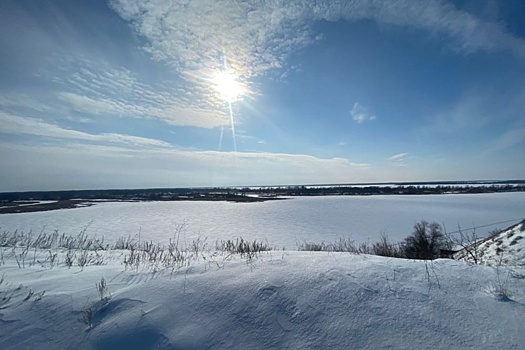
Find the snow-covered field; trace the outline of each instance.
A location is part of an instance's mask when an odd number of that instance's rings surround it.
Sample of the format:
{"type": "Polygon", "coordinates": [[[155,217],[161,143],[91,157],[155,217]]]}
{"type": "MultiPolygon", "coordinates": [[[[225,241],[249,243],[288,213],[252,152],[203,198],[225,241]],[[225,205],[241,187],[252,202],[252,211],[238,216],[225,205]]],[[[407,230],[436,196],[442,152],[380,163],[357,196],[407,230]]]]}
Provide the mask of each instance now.
{"type": "Polygon", "coordinates": [[[51,232],[55,230],[75,235],[88,225],[88,234],[106,237],[106,241],[111,243],[120,236],[137,235],[155,242],[167,242],[181,223],[187,222],[184,238],[190,241],[198,237],[206,237],[210,239],[233,239],[241,236],[247,239],[264,239],[277,248],[297,249],[297,243],[326,241],[331,242],[343,237],[353,239],[357,242],[377,241],[382,232],[387,233],[392,241],[400,241],[411,232],[414,224],[422,220],[444,224],[449,232],[457,230],[459,224],[463,229],[513,219],[517,221],[477,229],[481,236],[496,228],[503,228],[522,219],[525,212],[525,192],[517,193],[478,194],[474,195],[368,196],[300,197],[287,200],[258,203],[202,202],[161,202],[101,203],[90,207],[44,212],[0,215],[0,230],[12,231],[17,230],[39,232],[43,229],[51,232]]]}
{"type": "Polygon", "coordinates": [[[79,267],[37,265],[20,269],[14,259],[5,257],[1,267],[0,302],[0,349],[314,349],[521,349],[525,341],[525,271],[517,267],[491,267],[444,259],[428,262],[341,253],[282,251],[262,253],[252,260],[236,255],[221,255],[193,260],[188,268],[155,270],[148,269],[124,270],[121,252],[112,252],[113,258],[106,258],[106,265],[79,267]],[[107,291],[100,295],[96,285],[101,283],[101,277],[107,282],[107,291]]]}
{"type": "MultiPolygon", "coordinates": [[[[480,224],[523,215],[523,194],[500,195],[422,196],[396,198],[335,198],[331,201],[318,198],[251,204],[209,203],[103,203],[93,207],[49,212],[0,216],[3,230],[12,227],[39,232],[37,223],[53,225],[68,223],[81,225],[64,229],[75,236],[87,220],[94,220],[86,232],[100,236],[104,227],[112,234],[124,235],[120,228],[142,227],[142,235],[177,225],[184,213],[191,228],[200,217],[210,229],[219,226],[222,236],[211,236],[180,233],[180,245],[188,248],[180,256],[176,250],[171,259],[144,260],[138,265],[129,264],[132,253],[128,250],[72,251],[53,245],[45,249],[0,247],[0,349],[335,349],[522,349],[525,342],[525,297],[524,224],[513,227],[483,244],[485,259],[491,266],[446,259],[419,261],[335,252],[304,252],[280,249],[247,255],[216,250],[212,240],[235,237],[254,229],[246,238],[267,239],[272,247],[291,238],[278,241],[277,229],[284,238],[289,228],[309,231],[308,225],[313,224],[316,232],[302,237],[316,242],[332,240],[325,232],[338,232],[348,216],[367,211],[370,225],[394,225],[378,215],[391,212],[389,218],[412,216],[401,238],[409,233],[413,223],[421,219],[436,220],[461,210],[457,215],[466,215],[462,222],[475,221],[469,214],[479,211],[480,224]],[[232,232],[223,232],[228,226],[212,220],[229,216],[233,227],[243,228],[232,232]],[[490,216],[498,204],[509,210],[499,217],[490,216]],[[187,243],[197,237],[203,238],[196,246],[187,243]],[[173,220],[162,226],[161,219],[173,220]],[[106,219],[108,226],[99,226],[106,219]],[[87,264],[79,266],[84,257],[87,264]]],[[[352,223],[367,219],[353,216],[352,223]]],[[[144,240],[158,238],[142,236],[144,240]]]]}

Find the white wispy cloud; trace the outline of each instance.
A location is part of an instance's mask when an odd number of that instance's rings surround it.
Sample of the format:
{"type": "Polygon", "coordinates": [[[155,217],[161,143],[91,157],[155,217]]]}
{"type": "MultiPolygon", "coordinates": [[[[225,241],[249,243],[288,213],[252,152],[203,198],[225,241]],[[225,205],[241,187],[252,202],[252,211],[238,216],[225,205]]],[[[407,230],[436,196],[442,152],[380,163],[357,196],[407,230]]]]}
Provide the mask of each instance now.
{"type": "Polygon", "coordinates": [[[387,1],[358,0],[352,1],[266,1],[256,0],[239,2],[226,0],[165,1],[123,0],[113,0],[109,3],[121,17],[131,22],[138,33],[149,41],[146,49],[155,59],[168,61],[174,67],[196,81],[222,66],[226,54],[230,68],[243,78],[259,75],[270,69],[281,68],[291,52],[315,42],[317,33],[312,30],[312,25],[320,20],[335,21],[340,20],[355,21],[367,19],[386,24],[420,29],[432,36],[443,36],[447,38],[450,46],[463,52],[510,50],[521,56],[525,56],[525,41],[509,33],[502,24],[484,20],[457,8],[451,3],[438,0],[409,0],[387,1]]]}
{"type": "Polygon", "coordinates": [[[488,148],[482,152],[482,155],[488,155],[503,151],[509,148],[525,143],[525,127],[521,126],[507,131],[502,134],[489,144],[488,148]]]}
{"type": "Polygon", "coordinates": [[[114,133],[108,133],[92,134],[66,128],[40,120],[33,118],[22,117],[0,112],[0,133],[13,134],[21,134],[60,139],[64,139],[82,141],[124,144],[136,146],[149,147],[172,147],[169,143],[159,140],[129,135],[114,133]]]}
{"type": "Polygon", "coordinates": [[[41,113],[48,113],[57,111],[48,104],[35,100],[35,99],[23,94],[13,94],[9,96],[4,95],[0,97],[0,107],[5,108],[17,108],[22,107],[25,109],[29,109],[41,113]]]}
{"type": "Polygon", "coordinates": [[[79,69],[66,80],[57,78],[55,82],[59,91],[55,94],[64,107],[68,107],[71,111],[91,115],[157,119],[175,126],[193,126],[205,128],[212,128],[230,124],[230,120],[223,101],[218,101],[216,96],[211,93],[207,96],[196,94],[183,84],[172,83],[173,87],[161,82],[155,86],[144,83],[132,72],[124,68],[117,69],[108,67],[88,68],[81,64],[79,69]]]}
{"type": "Polygon", "coordinates": [[[360,124],[366,121],[370,121],[378,119],[376,117],[376,116],[370,113],[367,108],[363,106],[356,102],[353,106],[351,112],[351,113],[353,120],[360,124]]]}
{"type": "MultiPolygon", "coordinates": [[[[464,94],[456,103],[433,116],[430,124],[426,126],[425,131],[434,133],[435,132],[452,134],[459,131],[472,130],[478,130],[486,125],[492,119],[495,107],[494,103],[488,94],[483,92],[470,92],[464,94]]],[[[498,114],[502,114],[506,112],[502,108],[498,110],[498,114]]]]}
{"type": "MultiPolygon", "coordinates": [[[[439,0],[411,1],[407,0],[389,1],[356,0],[351,2],[339,1],[269,1],[251,0],[240,2],[225,0],[110,0],[110,6],[124,19],[130,22],[135,31],[145,39],[145,49],[154,59],[168,63],[179,79],[168,84],[146,83],[135,74],[122,67],[98,67],[92,60],[75,58],[59,62],[53,67],[65,66],[64,72],[54,72],[46,78],[62,87],[57,92],[58,101],[38,101],[33,95],[26,98],[0,98],[0,104],[10,107],[23,106],[42,113],[61,112],[66,108],[77,113],[141,118],[154,118],[176,126],[192,126],[210,128],[228,125],[229,117],[223,101],[213,89],[211,81],[214,74],[226,64],[239,78],[243,84],[249,84],[253,77],[263,75],[271,70],[280,69],[284,75],[287,70],[300,68],[287,66],[287,57],[297,51],[323,38],[312,26],[320,20],[335,21],[340,20],[355,21],[366,19],[389,25],[416,28],[462,52],[508,50],[525,57],[525,41],[509,33],[502,24],[484,20],[457,8],[452,4],[439,0]]],[[[374,119],[372,115],[356,110],[354,118],[357,122],[374,119]]]]}
{"type": "Polygon", "coordinates": [[[487,21],[465,11],[457,9],[453,3],[440,0],[425,0],[373,1],[362,0],[344,4],[332,5],[329,12],[334,21],[340,18],[349,20],[370,19],[380,23],[419,28],[426,31],[432,36],[439,35],[449,38],[448,45],[456,50],[467,53],[483,51],[509,50],[521,57],[525,57],[525,41],[507,31],[504,25],[500,23],[487,21]],[[340,17],[336,16],[339,11],[340,17]]]}
{"type": "Polygon", "coordinates": [[[368,164],[353,163],[343,158],[321,158],[302,154],[240,152],[192,151],[169,148],[131,148],[114,144],[85,144],[71,138],[70,142],[49,144],[35,146],[0,142],[0,156],[3,160],[3,165],[0,169],[0,177],[4,180],[0,184],[0,190],[13,189],[10,184],[20,190],[47,189],[70,188],[78,189],[81,182],[83,188],[98,188],[102,185],[96,181],[103,177],[102,186],[116,188],[167,187],[190,186],[285,184],[364,181],[373,178],[368,164]],[[41,174],[36,178],[19,176],[30,165],[33,173],[41,174]]]}
{"type": "Polygon", "coordinates": [[[407,153],[401,153],[393,155],[387,159],[392,163],[396,165],[404,165],[407,158],[409,154],[407,153]]]}

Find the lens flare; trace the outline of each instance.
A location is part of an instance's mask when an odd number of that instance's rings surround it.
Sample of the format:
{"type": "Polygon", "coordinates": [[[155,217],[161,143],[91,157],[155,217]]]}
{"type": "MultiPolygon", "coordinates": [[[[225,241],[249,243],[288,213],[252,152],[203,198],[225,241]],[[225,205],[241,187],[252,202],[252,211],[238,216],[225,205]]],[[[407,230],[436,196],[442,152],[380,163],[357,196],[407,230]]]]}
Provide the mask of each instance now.
{"type": "MultiPolygon", "coordinates": [[[[225,69],[217,73],[213,79],[213,82],[215,86],[215,89],[228,104],[230,120],[231,130],[233,141],[234,152],[237,152],[236,138],[235,131],[235,124],[234,120],[232,103],[239,99],[244,92],[243,86],[233,74],[229,73],[226,67],[226,60],[224,63],[225,69]]],[[[222,128],[221,133],[219,149],[222,147],[223,131],[222,128]]]]}
{"type": "Polygon", "coordinates": [[[233,140],[234,151],[236,154],[237,150],[236,139],[235,129],[235,125],[233,115],[232,102],[230,101],[228,101],[229,107],[230,116],[231,128],[233,140]]]}
{"type": "Polygon", "coordinates": [[[231,103],[237,99],[243,94],[244,90],[242,86],[238,81],[235,76],[227,71],[221,71],[214,77],[213,81],[216,89],[224,100],[231,103]]]}

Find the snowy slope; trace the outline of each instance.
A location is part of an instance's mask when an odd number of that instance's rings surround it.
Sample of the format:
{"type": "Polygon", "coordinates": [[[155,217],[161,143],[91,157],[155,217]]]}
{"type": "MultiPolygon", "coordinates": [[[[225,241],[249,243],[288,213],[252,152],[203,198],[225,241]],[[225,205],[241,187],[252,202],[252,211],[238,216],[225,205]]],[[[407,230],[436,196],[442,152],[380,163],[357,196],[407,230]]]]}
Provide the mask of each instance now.
{"type": "Polygon", "coordinates": [[[474,261],[472,255],[475,254],[480,258],[478,262],[489,265],[502,265],[525,266],[525,220],[510,227],[491,237],[480,242],[476,247],[472,246],[468,248],[473,252],[469,255],[464,249],[456,254],[456,258],[470,262],[474,261]]]}
{"type": "Polygon", "coordinates": [[[435,349],[439,348],[460,349],[519,349],[525,342],[525,285],[524,270],[491,267],[444,259],[428,262],[341,253],[275,251],[261,254],[255,259],[249,260],[238,255],[214,255],[194,261],[190,266],[176,270],[152,270],[124,271],[118,251],[101,266],[73,267],[36,265],[20,269],[12,255],[4,248],[0,276],[4,276],[0,289],[0,349],[234,349],[435,349]],[[107,282],[109,292],[102,301],[95,286],[103,276],[107,282]],[[90,328],[80,320],[90,308],[93,312],[93,324],[90,328]]]}

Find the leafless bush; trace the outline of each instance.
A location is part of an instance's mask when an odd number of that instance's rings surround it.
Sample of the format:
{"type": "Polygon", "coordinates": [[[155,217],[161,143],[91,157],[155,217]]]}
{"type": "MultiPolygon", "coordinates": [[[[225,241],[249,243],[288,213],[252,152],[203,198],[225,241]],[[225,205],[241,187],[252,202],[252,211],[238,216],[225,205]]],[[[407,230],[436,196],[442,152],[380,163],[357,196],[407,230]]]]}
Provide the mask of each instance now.
{"type": "Polygon", "coordinates": [[[404,246],[390,242],[386,233],[381,233],[381,237],[379,242],[373,243],[371,250],[372,254],[382,256],[390,257],[405,258],[404,250],[404,246]]]}
{"type": "Polygon", "coordinates": [[[109,300],[110,297],[106,281],[103,276],[100,281],[95,284],[96,288],[102,302],[109,300]]]}
{"type": "Polygon", "coordinates": [[[451,243],[462,248],[459,252],[460,259],[465,258],[469,260],[475,264],[481,263],[482,256],[480,247],[480,243],[485,240],[479,238],[476,232],[476,229],[474,228],[470,230],[462,230],[461,227],[458,227],[457,235],[448,235],[448,238],[451,243]]]}
{"type": "Polygon", "coordinates": [[[332,251],[330,245],[328,245],[324,242],[317,243],[311,242],[304,242],[298,246],[298,250],[301,251],[332,251]]]}
{"type": "Polygon", "coordinates": [[[440,225],[434,222],[432,224],[425,221],[420,222],[415,224],[413,233],[405,239],[403,246],[403,252],[406,258],[413,259],[423,259],[425,260],[439,258],[441,249],[451,249],[451,245],[443,233],[440,225]]]}
{"type": "Polygon", "coordinates": [[[74,253],[72,249],[68,249],[66,253],[66,256],[64,262],[67,267],[70,268],[73,266],[74,260],[74,253]]]}
{"type": "Polygon", "coordinates": [[[79,255],[77,259],[77,265],[82,269],[85,267],[88,262],[88,251],[86,250],[82,250],[79,255]]]}
{"type": "Polygon", "coordinates": [[[93,310],[92,308],[88,308],[85,310],[83,310],[81,316],[78,320],[79,322],[83,323],[87,326],[87,330],[88,330],[92,329],[93,325],[93,310]]]}
{"type": "Polygon", "coordinates": [[[329,243],[321,242],[322,243],[304,242],[298,246],[298,250],[303,251],[315,251],[338,252],[345,252],[357,254],[368,254],[392,257],[404,257],[403,252],[399,244],[391,243],[388,239],[388,235],[382,233],[380,241],[372,244],[365,242],[356,245],[353,240],[341,238],[333,243],[329,243]]]}
{"type": "Polygon", "coordinates": [[[360,249],[363,245],[356,246],[354,241],[350,239],[345,238],[341,238],[333,243],[325,243],[324,241],[319,243],[309,242],[305,242],[297,246],[299,251],[317,251],[336,252],[340,252],[361,253],[360,249]]]}
{"type": "Polygon", "coordinates": [[[122,250],[128,250],[132,248],[130,247],[135,247],[137,243],[134,238],[132,238],[130,234],[126,237],[119,237],[113,247],[113,249],[122,250]]]}
{"type": "Polygon", "coordinates": [[[28,294],[23,300],[23,301],[27,301],[28,300],[32,297],[34,293],[31,288],[30,288],[28,292],[28,294]]]}
{"type": "Polygon", "coordinates": [[[16,251],[14,255],[16,261],[19,268],[25,268],[25,262],[27,255],[29,251],[29,247],[27,246],[23,248],[22,249],[19,254],[16,254],[16,251]]]}
{"type": "Polygon", "coordinates": [[[242,237],[235,240],[225,240],[217,241],[216,246],[219,251],[227,252],[233,254],[239,254],[243,255],[246,254],[263,252],[272,250],[268,244],[269,243],[255,240],[251,241],[244,240],[242,237]]]}
{"type": "Polygon", "coordinates": [[[500,265],[496,269],[497,274],[495,283],[494,281],[489,288],[489,292],[499,301],[511,301],[512,294],[509,288],[509,281],[512,276],[511,272],[507,272],[505,277],[501,277],[500,265]]]}
{"type": "Polygon", "coordinates": [[[56,248],[75,249],[98,250],[105,250],[109,248],[109,246],[104,244],[104,238],[99,239],[99,238],[89,236],[87,233],[87,225],[77,236],[61,234],[56,230],[50,233],[45,231],[45,227],[36,237],[31,230],[27,233],[17,230],[13,232],[3,231],[0,235],[0,247],[25,247],[33,249],[51,249],[56,248]]]}

